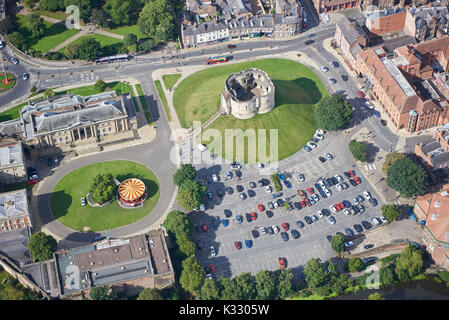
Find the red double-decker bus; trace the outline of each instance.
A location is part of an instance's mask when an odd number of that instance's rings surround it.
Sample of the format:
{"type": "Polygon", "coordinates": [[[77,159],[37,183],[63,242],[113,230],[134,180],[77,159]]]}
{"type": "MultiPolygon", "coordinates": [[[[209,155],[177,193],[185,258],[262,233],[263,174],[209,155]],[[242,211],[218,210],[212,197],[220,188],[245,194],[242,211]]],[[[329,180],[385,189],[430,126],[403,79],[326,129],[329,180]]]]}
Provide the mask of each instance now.
{"type": "Polygon", "coordinates": [[[207,64],[211,64],[222,63],[227,62],[227,58],[226,55],[222,55],[220,56],[212,56],[207,58],[207,64]]]}

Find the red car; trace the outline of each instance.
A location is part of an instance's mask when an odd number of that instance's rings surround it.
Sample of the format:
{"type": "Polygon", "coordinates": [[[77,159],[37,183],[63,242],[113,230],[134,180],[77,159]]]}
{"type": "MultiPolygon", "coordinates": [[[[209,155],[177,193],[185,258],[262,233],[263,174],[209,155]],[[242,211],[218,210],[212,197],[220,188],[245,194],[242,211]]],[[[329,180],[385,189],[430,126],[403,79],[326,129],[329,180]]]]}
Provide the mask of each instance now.
{"type": "Polygon", "coordinates": [[[206,224],[203,223],[202,226],[203,231],[206,232],[207,232],[207,228],[206,224]]]}
{"type": "Polygon", "coordinates": [[[360,98],[364,98],[365,97],[365,93],[363,91],[359,90],[358,89],[358,94],[360,98]]]}
{"type": "Polygon", "coordinates": [[[215,271],[216,273],[215,268],[213,264],[209,266],[210,272],[211,273],[215,273],[215,271]]]}
{"type": "Polygon", "coordinates": [[[236,242],[238,241],[234,242],[234,245],[237,250],[239,250],[243,247],[242,246],[241,242],[236,242]]]}
{"type": "Polygon", "coordinates": [[[306,206],[306,205],[304,201],[300,201],[298,202],[302,209],[303,208],[306,206]]]}
{"type": "Polygon", "coordinates": [[[263,212],[264,211],[264,207],[260,204],[258,204],[258,208],[260,212],[263,212]]]}
{"type": "Polygon", "coordinates": [[[39,182],[39,180],[35,179],[31,179],[33,180],[28,180],[28,184],[30,185],[35,184],[39,182]]]}
{"type": "Polygon", "coordinates": [[[355,172],[353,170],[349,170],[348,172],[351,177],[355,177],[355,172]]]}
{"type": "Polygon", "coordinates": [[[250,216],[253,221],[257,219],[257,216],[255,212],[251,212],[250,215],[250,216]]]}
{"type": "Polygon", "coordinates": [[[282,223],[282,225],[281,225],[284,231],[288,231],[289,230],[289,226],[288,223],[282,223]]]}
{"type": "Polygon", "coordinates": [[[304,201],[307,206],[311,206],[310,200],[307,198],[305,198],[304,201]]]}
{"type": "Polygon", "coordinates": [[[339,211],[344,209],[345,207],[343,203],[341,202],[339,202],[338,204],[337,202],[338,208],[337,210],[339,211]]]}
{"type": "Polygon", "coordinates": [[[280,266],[282,269],[286,267],[286,263],[285,258],[278,258],[278,263],[279,261],[280,266]]]}
{"type": "Polygon", "coordinates": [[[309,188],[308,186],[307,191],[309,194],[313,194],[314,193],[314,189],[310,187],[309,188]]]}
{"type": "Polygon", "coordinates": [[[357,183],[355,184],[360,184],[361,182],[360,178],[358,177],[354,177],[353,180],[357,183]]]}

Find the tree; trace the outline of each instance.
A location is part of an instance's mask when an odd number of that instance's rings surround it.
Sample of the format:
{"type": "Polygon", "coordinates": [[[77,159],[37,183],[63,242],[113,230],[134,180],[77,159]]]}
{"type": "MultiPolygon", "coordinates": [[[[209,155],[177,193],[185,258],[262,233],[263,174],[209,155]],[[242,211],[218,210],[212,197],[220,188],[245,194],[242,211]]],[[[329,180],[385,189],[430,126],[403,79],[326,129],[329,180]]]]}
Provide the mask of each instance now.
{"type": "Polygon", "coordinates": [[[367,147],[363,142],[360,142],[355,140],[351,140],[349,144],[349,149],[354,158],[355,159],[359,161],[364,162],[366,161],[367,147]]]}
{"type": "Polygon", "coordinates": [[[25,44],[26,46],[25,40],[22,34],[18,32],[13,32],[8,36],[8,40],[16,47],[23,50],[24,46],[25,44]]]}
{"type": "Polygon", "coordinates": [[[24,300],[25,298],[25,294],[23,291],[16,288],[12,286],[5,286],[7,287],[1,288],[0,293],[0,301],[13,300],[24,300]]]}
{"type": "Polygon", "coordinates": [[[249,272],[245,272],[238,275],[235,279],[238,287],[238,291],[240,292],[240,298],[243,300],[253,300],[255,299],[257,295],[256,286],[254,281],[254,277],[249,272]]]}
{"type": "Polygon", "coordinates": [[[25,20],[25,27],[31,32],[33,37],[39,38],[40,37],[44,34],[45,28],[44,20],[43,19],[38,12],[37,12],[26,15],[25,20]]]}
{"type": "Polygon", "coordinates": [[[344,249],[344,245],[345,241],[344,237],[340,234],[336,234],[338,235],[332,236],[330,243],[332,248],[337,254],[341,253],[344,249]]]}
{"type": "Polygon", "coordinates": [[[39,3],[39,9],[44,10],[46,10],[54,12],[60,10],[65,9],[63,0],[40,0],[39,3]]]}
{"type": "Polygon", "coordinates": [[[31,235],[28,243],[28,247],[35,261],[43,261],[48,260],[53,258],[53,254],[57,248],[57,242],[55,238],[42,232],[38,232],[31,235]]]}
{"type": "Polygon", "coordinates": [[[35,5],[36,1],[37,0],[23,0],[23,3],[25,7],[29,9],[33,9],[35,5]]]}
{"type": "Polygon", "coordinates": [[[356,272],[361,271],[364,266],[364,264],[360,258],[356,257],[352,258],[350,258],[348,262],[348,267],[350,272],[356,272]]]}
{"type": "Polygon", "coordinates": [[[218,300],[220,297],[220,289],[216,281],[212,280],[213,279],[206,278],[202,287],[198,298],[201,300],[218,300]]]}
{"type": "Polygon", "coordinates": [[[111,18],[112,22],[115,26],[121,26],[130,23],[130,12],[131,8],[130,1],[116,0],[106,0],[105,6],[104,4],[103,9],[111,18]]]}
{"type": "Polygon", "coordinates": [[[177,170],[173,176],[173,180],[174,182],[177,186],[181,186],[182,183],[189,180],[194,180],[197,174],[197,172],[193,165],[189,164],[182,164],[180,168],[177,170]]]}
{"type": "Polygon", "coordinates": [[[90,20],[95,24],[100,27],[102,28],[106,28],[110,26],[109,20],[109,16],[101,9],[93,9],[91,12],[90,20]]]}
{"type": "Polygon", "coordinates": [[[92,288],[90,292],[90,297],[94,300],[116,300],[117,296],[112,289],[110,291],[110,287],[105,285],[106,286],[94,287],[92,288]]]}
{"type": "Polygon", "coordinates": [[[395,161],[406,158],[407,157],[405,154],[396,152],[392,152],[387,155],[382,166],[382,169],[385,174],[387,173],[388,169],[395,161]]]}
{"type": "Polygon", "coordinates": [[[219,284],[221,288],[221,300],[239,300],[239,294],[237,285],[234,279],[226,278],[223,277],[219,279],[219,284]]]}
{"type": "Polygon", "coordinates": [[[95,84],[94,86],[95,90],[102,92],[104,91],[106,87],[106,83],[101,79],[99,79],[95,84]]]}
{"type": "Polygon", "coordinates": [[[77,6],[79,9],[79,14],[81,19],[87,19],[90,17],[93,5],[93,0],[64,0],[64,7],[69,7],[67,6],[73,5],[77,6]]]}
{"type": "Polygon", "coordinates": [[[255,279],[257,295],[257,299],[262,300],[271,300],[275,298],[276,292],[276,281],[274,273],[271,271],[265,270],[261,270],[255,275],[255,279]]]}
{"type": "Polygon", "coordinates": [[[315,109],[315,118],[317,126],[326,130],[336,130],[341,129],[345,127],[350,123],[352,115],[352,109],[350,105],[344,98],[342,95],[332,95],[332,96],[321,99],[317,105],[315,109]]]}
{"type": "Polygon", "coordinates": [[[56,95],[56,94],[53,90],[49,89],[45,89],[47,90],[44,90],[43,95],[44,98],[52,97],[56,95]]]}
{"type": "Polygon", "coordinates": [[[103,54],[103,50],[102,49],[99,41],[92,37],[88,37],[84,39],[83,39],[79,46],[78,50],[79,54],[79,58],[83,60],[94,60],[103,54]]]}
{"type": "Polygon", "coordinates": [[[391,205],[384,204],[381,208],[382,215],[386,218],[388,222],[391,222],[399,219],[401,214],[400,215],[400,211],[397,205],[393,204],[389,204],[391,205]]]}
{"type": "Polygon", "coordinates": [[[9,34],[17,30],[17,27],[13,20],[11,16],[6,16],[4,19],[0,20],[0,34],[4,35],[9,34]]]}
{"type": "Polygon", "coordinates": [[[284,299],[290,296],[293,292],[293,283],[294,275],[292,270],[291,269],[285,270],[287,269],[281,269],[278,275],[277,288],[277,297],[280,299],[284,299]]]}
{"type": "Polygon", "coordinates": [[[152,37],[163,36],[160,40],[164,40],[168,38],[172,39],[174,28],[174,19],[169,5],[167,0],[154,0],[146,3],[141,12],[139,17],[138,24],[140,31],[146,35],[152,37]],[[172,33],[171,37],[169,36],[171,31],[172,33]]]}
{"type": "Polygon", "coordinates": [[[160,292],[155,288],[145,288],[139,295],[137,299],[138,300],[164,300],[160,292]]]}
{"type": "Polygon", "coordinates": [[[102,204],[114,198],[116,191],[117,187],[114,179],[111,173],[105,174],[99,174],[96,176],[94,178],[90,188],[90,192],[92,196],[92,200],[96,203],[102,204]]]}
{"type": "Polygon", "coordinates": [[[179,279],[180,284],[183,289],[192,293],[196,291],[202,287],[204,281],[205,275],[205,271],[201,266],[198,261],[194,256],[191,256],[182,261],[182,270],[181,275],[179,279]]]}
{"type": "Polygon", "coordinates": [[[311,258],[306,264],[303,271],[306,277],[306,281],[308,285],[309,288],[316,288],[324,284],[327,280],[327,272],[324,270],[323,265],[320,260],[321,259],[311,258]]]}
{"type": "Polygon", "coordinates": [[[180,252],[186,257],[194,255],[196,247],[195,243],[194,243],[190,234],[186,233],[181,233],[183,234],[178,234],[176,237],[176,242],[178,246],[180,252]]]}
{"type": "Polygon", "coordinates": [[[147,39],[138,44],[138,50],[140,51],[149,52],[155,48],[156,47],[156,43],[154,39],[150,38],[147,39]]]}
{"type": "Polygon", "coordinates": [[[164,228],[166,229],[169,234],[173,234],[177,237],[182,234],[190,234],[193,227],[193,224],[190,218],[184,213],[180,211],[171,211],[167,216],[163,224],[164,228]]]}
{"type": "Polygon", "coordinates": [[[33,85],[30,90],[33,94],[34,93],[38,90],[36,86],[33,85]]]}
{"type": "Polygon", "coordinates": [[[382,294],[376,292],[374,293],[373,293],[368,296],[368,300],[386,300],[382,295],[382,294]]]}
{"type": "Polygon", "coordinates": [[[387,172],[387,177],[386,181],[388,186],[400,192],[401,196],[408,198],[412,196],[416,196],[421,195],[425,193],[429,182],[428,176],[425,170],[421,166],[417,164],[407,157],[396,161],[390,166],[387,172]]]}
{"type": "Polygon", "coordinates": [[[67,45],[64,50],[64,54],[67,58],[71,59],[75,59],[78,58],[79,54],[79,48],[78,44],[74,43],[70,43],[72,44],[67,45]]]}
{"type": "Polygon", "coordinates": [[[386,267],[381,267],[381,269],[379,271],[380,278],[380,282],[385,286],[388,286],[394,283],[395,281],[394,270],[392,266],[384,266],[386,267]]]}
{"type": "Polygon", "coordinates": [[[396,266],[395,271],[400,281],[404,281],[409,280],[420,273],[423,265],[423,261],[422,254],[421,250],[410,245],[408,247],[402,250],[400,256],[396,259],[395,266],[396,266]]]}
{"type": "Polygon", "coordinates": [[[344,293],[347,288],[351,286],[352,282],[351,284],[352,281],[347,275],[343,274],[339,275],[341,276],[336,277],[332,284],[332,291],[338,295],[340,295],[344,293]]]}
{"type": "Polygon", "coordinates": [[[123,44],[126,46],[136,45],[137,43],[138,38],[137,37],[135,34],[130,33],[126,35],[125,36],[123,40],[123,44]]]}
{"type": "Polygon", "coordinates": [[[190,211],[198,208],[203,201],[203,197],[205,196],[206,192],[206,187],[202,184],[197,181],[191,180],[189,181],[185,181],[179,188],[177,199],[178,204],[185,209],[190,211]]]}

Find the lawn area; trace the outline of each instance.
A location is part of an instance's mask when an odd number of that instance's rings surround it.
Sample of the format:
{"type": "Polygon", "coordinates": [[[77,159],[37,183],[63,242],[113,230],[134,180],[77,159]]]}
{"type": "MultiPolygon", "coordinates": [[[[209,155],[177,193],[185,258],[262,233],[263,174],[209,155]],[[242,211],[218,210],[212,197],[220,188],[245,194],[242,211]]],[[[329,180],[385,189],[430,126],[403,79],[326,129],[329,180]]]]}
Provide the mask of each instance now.
{"type": "MultiPolygon", "coordinates": [[[[225,81],[229,74],[250,68],[258,68],[266,71],[275,86],[275,109],[268,113],[259,115],[247,120],[240,120],[231,115],[218,117],[208,128],[217,129],[224,138],[226,129],[256,129],[265,129],[267,137],[266,142],[267,158],[270,154],[270,128],[278,131],[278,160],[283,159],[297,152],[313,135],[316,129],[314,117],[314,110],[315,104],[328,94],[325,88],[317,76],[307,67],[294,61],[279,59],[264,59],[254,61],[224,66],[215,67],[200,71],[186,78],[177,88],[174,94],[174,105],[181,123],[184,128],[190,127],[195,119],[203,123],[216,113],[220,100],[220,95],[223,90],[225,81]]],[[[233,158],[232,154],[228,156],[224,152],[226,143],[230,145],[236,139],[229,139],[225,142],[208,139],[203,139],[202,143],[208,144],[212,151],[226,158],[233,158]]],[[[240,161],[247,162],[248,147],[245,146],[244,155],[236,158],[240,161]]],[[[262,156],[258,161],[267,162],[262,156]]],[[[259,147],[254,145],[257,154],[259,147]]],[[[236,136],[243,137],[243,133],[236,136]]],[[[207,130],[202,133],[207,135],[207,130]]],[[[234,145],[234,155],[236,154],[234,145]]]]}
{"type": "Polygon", "coordinates": [[[90,227],[90,231],[100,231],[115,228],[135,222],[147,215],[156,205],[158,201],[160,193],[160,185],[154,173],[142,165],[134,162],[126,161],[108,161],[87,166],[73,171],[67,175],[58,183],[53,191],[51,198],[51,208],[54,216],[62,223],[71,229],[80,231],[86,226],[90,227]],[[80,199],[88,193],[94,177],[100,174],[110,173],[119,181],[134,177],[141,179],[144,183],[147,189],[147,199],[143,207],[134,209],[124,209],[120,207],[117,201],[103,207],[93,207],[88,204],[85,206],[81,206],[80,199]]]}
{"type": "MultiPolygon", "coordinates": [[[[101,47],[106,48],[107,48],[106,51],[116,52],[117,49],[122,46],[123,43],[121,39],[114,38],[106,36],[99,34],[92,34],[94,35],[84,36],[80,37],[71,43],[72,44],[79,44],[84,40],[82,39],[90,38],[94,38],[98,41],[100,42],[101,47]]],[[[63,47],[56,51],[63,54],[65,49],[65,47],[63,47]]]]}
{"type": "Polygon", "coordinates": [[[149,106],[148,106],[146,98],[142,88],[141,84],[136,84],[136,86],[135,87],[139,96],[140,101],[142,106],[143,106],[144,110],[149,110],[149,106]]]}
{"type": "Polygon", "coordinates": [[[28,102],[26,102],[7,110],[0,113],[0,122],[7,121],[15,119],[20,118],[20,109],[25,106],[28,105],[28,102]]]}
{"type": "Polygon", "coordinates": [[[45,11],[41,11],[41,15],[44,16],[49,17],[55,19],[62,20],[66,21],[64,20],[70,15],[62,11],[57,11],[55,12],[47,11],[43,10],[45,11]]]}
{"type": "Polygon", "coordinates": [[[148,125],[151,125],[153,121],[152,122],[152,118],[150,112],[146,111],[144,112],[148,125]]]}
{"type": "Polygon", "coordinates": [[[44,36],[40,38],[33,37],[31,33],[25,26],[25,15],[17,15],[16,20],[19,26],[18,31],[20,33],[24,36],[25,40],[30,47],[37,51],[44,53],[47,51],[78,33],[81,30],[73,29],[67,29],[64,22],[56,24],[44,21],[46,27],[44,32],[44,36]]]}
{"type": "Polygon", "coordinates": [[[162,78],[166,89],[168,90],[172,89],[177,80],[181,77],[181,74],[171,74],[169,75],[163,75],[162,78]]]}
{"type": "Polygon", "coordinates": [[[119,27],[110,29],[108,28],[103,29],[109,32],[125,36],[128,34],[132,34],[136,35],[138,39],[141,39],[146,37],[139,29],[138,25],[136,24],[137,25],[125,26],[119,27]]]}
{"type": "Polygon", "coordinates": [[[167,116],[168,121],[171,121],[171,116],[167,100],[165,95],[161,84],[159,80],[155,80],[154,82],[158,93],[163,105],[165,112],[167,116]]]}

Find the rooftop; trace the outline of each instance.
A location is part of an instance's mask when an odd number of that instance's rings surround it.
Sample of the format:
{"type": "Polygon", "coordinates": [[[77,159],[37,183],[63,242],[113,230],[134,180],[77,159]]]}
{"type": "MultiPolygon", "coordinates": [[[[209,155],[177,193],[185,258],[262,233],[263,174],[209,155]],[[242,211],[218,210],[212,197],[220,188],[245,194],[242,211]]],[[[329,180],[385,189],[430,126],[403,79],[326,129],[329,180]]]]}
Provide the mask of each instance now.
{"type": "Polygon", "coordinates": [[[371,22],[377,19],[392,15],[398,13],[404,12],[407,11],[403,8],[390,8],[392,9],[388,9],[380,10],[375,12],[371,12],[367,14],[367,19],[371,20],[371,22]]]}
{"type": "Polygon", "coordinates": [[[23,163],[23,159],[22,146],[20,142],[15,142],[17,143],[10,143],[3,145],[0,146],[0,167],[5,167],[9,166],[23,163]]]}
{"type": "Polygon", "coordinates": [[[27,228],[13,229],[14,230],[0,232],[0,252],[6,255],[11,259],[18,265],[24,265],[32,262],[30,252],[28,248],[28,241],[31,234],[30,228],[28,226],[27,228]]]}
{"type": "Polygon", "coordinates": [[[0,220],[5,219],[24,217],[29,215],[29,211],[27,198],[26,193],[26,189],[20,189],[22,190],[13,191],[5,193],[0,194],[0,220]]]}
{"type": "Polygon", "coordinates": [[[416,93],[407,80],[403,75],[401,72],[393,62],[389,59],[385,58],[381,58],[381,60],[384,65],[390,74],[399,86],[405,95],[408,97],[415,95],[416,95],[416,93]]]}

